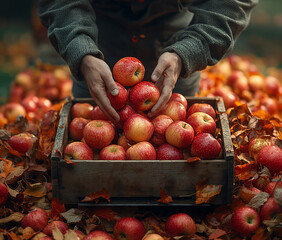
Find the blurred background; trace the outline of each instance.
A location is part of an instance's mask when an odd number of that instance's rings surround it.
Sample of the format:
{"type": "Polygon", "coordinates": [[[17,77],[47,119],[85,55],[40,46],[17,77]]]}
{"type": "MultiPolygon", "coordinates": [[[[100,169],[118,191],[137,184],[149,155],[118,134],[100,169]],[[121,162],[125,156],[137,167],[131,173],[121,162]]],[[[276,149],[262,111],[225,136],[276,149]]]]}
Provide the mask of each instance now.
{"type": "MultiPolygon", "coordinates": [[[[13,80],[18,73],[25,70],[29,67],[41,63],[47,63],[59,65],[64,65],[64,62],[51,46],[46,36],[47,34],[45,28],[41,25],[36,12],[36,1],[30,0],[23,1],[14,0],[2,1],[0,11],[0,105],[8,101],[10,85],[13,80]]],[[[281,0],[261,0],[253,12],[250,24],[237,41],[232,54],[249,57],[259,66],[281,70],[282,68],[282,21],[281,0]]]]}

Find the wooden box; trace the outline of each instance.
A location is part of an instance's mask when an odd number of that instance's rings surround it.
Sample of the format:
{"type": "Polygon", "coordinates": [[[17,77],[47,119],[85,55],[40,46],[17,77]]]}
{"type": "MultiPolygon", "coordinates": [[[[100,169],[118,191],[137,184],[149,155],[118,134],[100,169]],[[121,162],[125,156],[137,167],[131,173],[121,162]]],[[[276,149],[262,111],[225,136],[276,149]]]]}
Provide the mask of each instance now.
{"type": "Polygon", "coordinates": [[[90,203],[81,203],[81,200],[88,194],[106,189],[110,195],[110,203],[102,201],[98,203],[99,206],[103,205],[110,206],[140,206],[145,205],[154,206],[165,205],[157,201],[160,197],[160,189],[163,189],[168,195],[172,196],[173,202],[169,205],[187,206],[191,206],[195,205],[195,185],[207,177],[207,184],[223,185],[221,193],[214,198],[210,204],[216,205],[230,203],[233,197],[233,184],[234,154],[227,116],[225,110],[224,104],[221,98],[209,98],[187,97],[188,107],[195,103],[208,103],[212,105],[217,112],[219,119],[217,123],[222,132],[223,151],[223,155],[222,159],[208,160],[200,160],[193,163],[189,163],[185,160],[125,160],[121,161],[89,160],[75,160],[75,164],[68,164],[62,158],[61,154],[68,141],[68,126],[71,120],[70,113],[72,105],[78,102],[87,102],[94,105],[93,99],[74,99],[64,105],[62,110],[51,159],[53,192],[53,196],[57,198],[64,204],[93,205],[90,203]]]}

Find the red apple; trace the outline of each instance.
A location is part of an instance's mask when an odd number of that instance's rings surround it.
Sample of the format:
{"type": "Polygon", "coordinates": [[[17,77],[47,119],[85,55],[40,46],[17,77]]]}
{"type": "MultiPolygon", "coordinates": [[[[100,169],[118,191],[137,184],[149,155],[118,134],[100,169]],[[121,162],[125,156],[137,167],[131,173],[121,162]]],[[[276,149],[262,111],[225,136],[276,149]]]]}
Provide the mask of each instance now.
{"type": "Polygon", "coordinates": [[[146,233],[146,230],[144,224],[139,220],[135,218],[131,217],[123,217],[117,221],[114,227],[114,235],[117,240],[141,240],[146,233]]]}
{"type": "Polygon", "coordinates": [[[196,225],[194,221],[188,214],[184,213],[178,213],[171,215],[166,222],[165,227],[165,232],[173,236],[181,236],[183,235],[188,237],[192,237],[195,235],[196,229],[196,225]]]}
{"type": "Polygon", "coordinates": [[[129,140],[131,140],[135,142],[147,141],[152,137],[154,130],[153,124],[152,124],[150,120],[139,114],[132,114],[124,123],[123,128],[125,137],[129,140]]]}
{"type": "Polygon", "coordinates": [[[273,196],[275,192],[278,188],[282,188],[282,181],[277,181],[279,182],[274,181],[273,182],[269,182],[266,186],[264,190],[264,192],[265,192],[271,195],[272,196],[273,196]]]}
{"type": "Polygon", "coordinates": [[[37,138],[32,134],[25,132],[24,133],[20,133],[11,137],[8,141],[9,145],[15,150],[19,152],[24,154],[25,153],[32,148],[33,145],[37,138]]]}
{"type": "Polygon", "coordinates": [[[176,147],[181,148],[185,148],[189,146],[192,142],[194,137],[194,131],[191,125],[183,121],[175,121],[169,125],[166,130],[165,135],[166,141],[170,144],[176,147]]]}
{"type": "Polygon", "coordinates": [[[25,72],[21,72],[17,74],[14,81],[16,85],[22,86],[25,90],[31,88],[32,86],[32,80],[31,75],[25,72]]]}
{"type": "Polygon", "coordinates": [[[92,160],[93,158],[93,152],[91,148],[86,144],[82,142],[72,142],[68,144],[67,144],[65,148],[64,149],[64,159],[69,160],[92,160]]]}
{"type": "Polygon", "coordinates": [[[99,154],[99,158],[102,160],[126,160],[126,157],[125,150],[122,146],[114,144],[112,144],[107,146],[103,148],[102,148],[99,154]]]}
{"type": "Polygon", "coordinates": [[[27,112],[36,112],[36,111],[38,107],[39,98],[35,96],[28,96],[24,98],[21,103],[23,107],[24,107],[27,112]]]}
{"type": "Polygon", "coordinates": [[[160,235],[156,233],[149,233],[149,234],[145,236],[142,240],[164,240],[164,238],[160,235]]]}
{"type": "Polygon", "coordinates": [[[19,103],[7,103],[4,108],[4,115],[8,120],[10,122],[15,122],[18,116],[22,116],[25,117],[26,115],[26,111],[24,107],[19,103]]]}
{"type": "Polygon", "coordinates": [[[97,104],[92,110],[90,116],[91,119],[94,120],[102,120],[109,121],[109,119],[106,115],[97,104]]]}
{"type": "Polygon", "coordinates": [[[56,221],[51,222],[43,229],[43,233],[44,233],[49,236],[52,236],[52,232],[55,227],[55,226],[63,233],[61,234],[65,234],[66,232],[69,228],[65,222],[58,220],[54,220],[56,221]]]}
{"type": "Polygon", "coordinates": [[[21,102],[24,92],[24,90],[22,86],[17,85],[13,84],[10,89],[9,100],[9,102],[19,102],[17,103],[21,102]]]}
{"type": "Polygon", "coordinates": [[[231,221],[232,228],[234,231],[240,235],[248,237],[249,236],[257,230],[260,224],[260,219],[259,215],[253,208],[249,207],[245,206],[247,207],[241,207],[235,210],[235,211],[232,216],[231,221]]]}
{"type": "Polygon", "coordinates": [[[282,209],[281,209],[275,200],[274,197],[270,197],[264,204],[261,208],[260,211],[260,216],[262,221],[267,220],[269,220],[276,216],[279,212],[280,214],[282,209]]]}
{"type": "Polygon", "coordinates": [[[6,201],[8,197],[8,190],[5,184],[4,184],[0,182],[0,206],[4,204],[5,204],[6,201]]]}
{"type": "Polygon", "coordinates": [[[271,145],[273,146],[267,146],[262,148],[259,152],[257,156],[257,162],[262,165],[267,167],[272,175],[281,171],[282,171],[282,149],[275,145],[271,145]]]}
{"type": "Polygon", "coordinates": [[[53,74],[52,72],[41,72],[39,79],[39,83],[41,86],[42,84],[44,88],[52,87],[56,87],[57,83],[56,79],[53,74]]]}
{"type": "Polygon", "coordinates": [[[77,240],[83,240],[84,239],[86,235],[82,232],[78,230],[75,230],[75,232],[78,238],[77,240]]]}
{"type": "Polygon", "coordinates": [[[126,104],[123,108],[118,111],[118,113],[120,117],[120,121],[123,123],[132,115],[136,113],[136,112],[130,105],[126,104]]]}
{"type": "Polygon", "coordinates": [[[52,101],[58,98],[59,96],[59,91],[58,87],[54,86],[55,87],[46,87],[44,90],[44,97],[45,97],[50,100],[52,101]]]}
{"type": "Polygon", "coordinates": [[[209,115],[214,119],[216,118],[216,114],[214,109],[210,104],[206,103],[194,103],[194,104],[190,106],[187,112],[187,118],[191,115],[196,112],[203,112],[209,115]]]}
{"type": "Polygon", "coordinates": [[[96,231],[93,231],[90,233],[84,238],[82,239],[85,240],[114,240],[110,235],[103,231],[98,230],[94,230],[96,231]]]}
{"type": "Polygon", "coordinates": [[[113,76],[115,80],[124,86],[132,86],[138,83],[143,80],[145,72],[145,69],[142,63],[137,58],[131,57],[125,57],[116,62],[113,68],[113,76]]]}
{"type": "Polygon", "coordinates": [[[200,133],[194,137],[194,139],[191,145],[191,154],[194,156],[196,156],[202,159],[214,159],[218,157],[221,151],[221,146],[217,140],[209,133],[200,133]]]}
{"type": "Polygon", "coordinates": [[[69,135],[71,139],[76,140],[81,140],[83,137],[83,132],[85,125],[91,121],[88,119],[83,118],[79,117],[73,118],[69,125],[69,135]]]}
{"type": "Polygon", "coordinates": [[[73,95],[72,94],[73,80],[72,82],[71,78],[68,78],[66,81],[60,82],[58,88],[59,88],[59,92],[60,92],[58,97],[62,100],[68,97],[69,96],[73,95]]]}
{"type": "Polygon", "coordinates": [[[231,86],[234,90],[235,92],[240,93],[246,90],[247,90],[248,92],[249,88],[248,80],[243,72],[238,70],[234,70],[228,78],[227,80],[227,84],[231,86]]]}
{"type": "Polygon", "coordinates": [[[195,135],[199,134],[200,133],[209,133],[213,135],[215,133],[216,129],[216,125],[215,121],[209,114],[202,112],[195,112],[188,117],[186,121],[189,124],[193,127],[195,135]]]}
{"type": "Polygon", "coordinates": [[[260,106],[263,110],[267,112],[271,115],[275,114],[277,112],[278,108],[278,106],[275,99],[268,97],[264,97],[266,98],[261,99],[261,106],[260,106]]]}
{"type": "Polygon", "coordinates": [[[91,111],[93,110],[93,106],[91,104],[87,103],[76,103],[72,106],[71,110],[71,114],[72,118],[79,117],[81,117],[87,119],[91,119],[91,111]]]}
{"type": "Polygon", "coordinates": [[[249,203],[252,198],[256,195],[262,192],[262,191],[255,187],[247,187],[244,185],[242,185],[240,189],[240,190],[239,194],[241,199],[246,203],[249,203]]]}
{"type": "Polygon", "coordinates": [[[279,81],[276,77],[272,76],[266,76],[264,80],[265,81],[265,85],[264,88],[265,92],[271,96],[276,97],[274,96],[278,95],[279,91],[279,87],[280,85],[279,81]]]}
{"type": "Polygon", "coordinates": [[[167,143],[163,143],[165,144],[160,145],[157,150],[157,160],[183,160],[184,158],[184,157],[181,151],[177,148],[167,143]]]}
{"type": "Polygon", "coordinates": [[[126,151],[126,158],[129,160],[156,160],[156,151],[152,144],[148,142],[144,141],[143,142],[139,142],[133,145],[129,148],[126,151]]]}
{"type": "Polygon", "coordinates": [[[257,160],[257,156],[260,150],[264,147],[268,146],[275,145],[275,139],[274,137],[264,136],[259,136],[250,140],[248,148],[249,154],[249,156],[254,158],[255,162],[257,160]]]}
{"type": "Polygon", "coordinates": [[[85,142],[92,148],[95,149],[101,149],[106,146],[110,144],[113,140],[115,136],[116,132],[115,129],[111,123],[107,121],[101,120],[91,120],[84,128],[83,134],[85,142]]]}
{"type": "Polygon", "coordinates": [[[163,114],[168,116],[174,121],[185,121],[186,119],[186,110],[184,106],[180,102],[174,101],[168,101],[166,105],[163,110],[161,110],[160,114],[163,114]]]}
{"type": "Polygon", "coordinates": [[[151,109],[155,104],[158,101],[160,94],[159,90],[155,84],[151,82],[147,81],[142,81],[131,88],[129,95],[129,101],[131,106],[137,111],[146,111],[151,109]]]}
{"type": "Polygon", "coordinates": [[[109,99],[111,104],[114,109],[118,110],[125,106],[125,103],[126,105],[128,99],[128,95],[127,91],[120,83],[116,82],[117,87],[119,91],[118,95],[115,96],[113,95],[108,91],[107,92],[107,96],[109,99]]]}
{"type": "Polygon", "coordinates": [[[176,101],[182,103],[186,110],[187,110],[187,104],[188,106],[187,100],[182,94],[178,93],[172,93],[171,97],[170,97],[169,101],[176,101]]]}
{"type": "Polygon", "coordinates": [[[48,99],[44,97],[39,97],[38,100],[38,104],[37,102],[38,110],[39,108],[42,112],[46,113],[45,112],[49,111],[52,106],[52,102],[48,99]]]}
{"type": "Polygon", "coordinates": [[[239,99],[238,95],[237,95],[232,91],[230,87],[226,86],[222,87],[216,87],[213,92],[214,96],[218,96],[222,97],[226,109],[237,106],[236,105],[236,101],[240,100],[239,99]]]}
{"type": "Polygon", "coordinates": [[[252,91],[255,92],[259,90],[265,89],[264,88],[265,82],[264,78],[260,75],[253,75],[249,77],[248,82],[249,80],[249,85],[252,91]]]}
{"type": "Polygon", "coordinates": [[[48,223],[48,216],[45,210],[44,210],[40,208],[37,208],[28,213],[22,218],[21,225],[23,228],[30,227],[35,231],[40,231],[46,227],[48,223]]]}
{"type": "Polygon", "coordinates": [[[121,135],[118,139],[117,144],[123,147],[125,151],[130,147],[130,146],[135,144],[135,142],[129,140],[123,135],[121,135]]]}

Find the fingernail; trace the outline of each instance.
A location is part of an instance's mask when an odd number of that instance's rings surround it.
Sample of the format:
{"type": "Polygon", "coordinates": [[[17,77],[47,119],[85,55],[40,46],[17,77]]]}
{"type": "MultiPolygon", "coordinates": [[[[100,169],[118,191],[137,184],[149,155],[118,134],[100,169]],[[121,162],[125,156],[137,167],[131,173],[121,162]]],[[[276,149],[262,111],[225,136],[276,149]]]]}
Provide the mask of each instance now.
{"type": "Polygon", "coordinates": [[[117,88],[116,88],[112,90],[111,93],[111,94],[115,96],[119,94],[119,92],[117,88]]]}
{"type": "Polygon", "coordinates": [[[158,79],[158,76],[155,74],[152,75],[152,80],[155,81],[159,80],[158,79]]]}

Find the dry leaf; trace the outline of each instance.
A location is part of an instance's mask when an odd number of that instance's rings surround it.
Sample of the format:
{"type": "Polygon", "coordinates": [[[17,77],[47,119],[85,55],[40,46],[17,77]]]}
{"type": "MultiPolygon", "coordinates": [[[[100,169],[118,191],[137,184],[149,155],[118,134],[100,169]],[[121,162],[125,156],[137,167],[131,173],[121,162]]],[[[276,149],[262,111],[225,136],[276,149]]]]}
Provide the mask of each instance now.
{"type": "Polygon", "coordinates": [[[206,183],[206,179],[204,179],[204,180],[200,182],[195,186],[196,190],[196,204],[208,203],[213,197],[219,194],[220,194],[222,186],[223,185],[207,185],[206,183]]]}
{"type": "Polygon", "coordinates": [[[257,209],[263,205],[268,199],[269,198],[269,194],[265,192],[262,192],[258,194],[253,197],[248,204],[250,206],[255,209],[257,209]]]}
{"type": "Polygon", "coordinates": [[[0,158],[0,160],[4,161],[4,172],[1,173],[0,176],[3,176],[1,177],[6,178],[8,175],[10,173],[15,169],[14,166],[13,162],[9,160],[2,158],[0,158]]]}
{"type": "Polygon", "coordinates": [[[24,216],[23,214],[19,212],[14,212],[16,213],[12,213],[10,216],[0,219],[0,224],[4,224],[12,221],[15,222],[20,222],[24,216]]]}
{"type": "Polygon", "coordinates": [[[268,229],[262,226],[261,227],[260,226],[252,237],[251,240],[268,240],[270,238],[271,234],[272,233],[268,231],[268,229]]]}
{"type": "Polygon", "coordinates": [[[235,166],[234,171],[234,175],[240,180],[247,180],[254,176],[257,173],[258,169],[258,165],[253,161],[252,162],[245,164],[235,166]]]}
{"type": "Polygon", "coordinates": [[[77,223],[81,221],[82,219],[83,214],[84,212],[78,209],[72,208],[67,211],[60,214],[66,219],[68,224],[73,223],[77,223]]]}
{"type": "Polygon", "coordinates": [[[274,193],[274,198],[276,202],[277,202],[279,206],[282,206],[282,187],[279,187],[278,189],[277,187],[274,193]]]}
{"type": "Polygon", "coordinates": [[[93,210],[93,211],[96,215],[105,219],[109,221],[115,221],[119,219],[120,217],[119,215],[110,208],[106,208],[98,207],[93,210]]]}
{"type": "Polygon", "coordinates": [[[55,223],[53,230],[52,231],[52,235],[54,239],[55,240],[64,240],[64,236],[63,234],[59,229],[55,223]]]}
{"type": "Polygon", "coordinates": [[[66,211],[66,209],[64,204],[61,204],[58,198],[53,198],[51,204],[52,204],[51,217],[55,219],[61,219],[61,213],[67,212],[66,211]]]}
{"type": "Polygon", "coordinates": [[[78,240],[79,239],[75,231],[70,229],[68,230],[67,231],[64,235],[64,240],[78,240]]]}
{"type": "Polygon", "coordinates": [[[224,230],[219,229],[215,229],[217,230],[213,231],[209,237],[209,240],[214,239],[216,239],[223,236],[227,234],[224,230]]]}
{"type": "Polygon", "coordinates": [[[26,195],[40,198],[41,197],[45,196],[47,192],[46,187],[44,184],[40,183],[36,183],[32,184],[28,184],[25,191],[23,193],[26,195]]]}
{"type": "Polygon", "coordinates": [[[99,199],[102,198],[106,200],[108,201],[106,202],[110,202],[110,196],[106,189],[103,188],[101,191],[95,192],[88,195],[82,200],[82,202],[86,202],[93,201],[96,203],[98,203],[99,199]]]}
{"type": "Polygon", "coordinates": [[[198,157],[189,157],[187,160],[188,163],[200,161],[198,160],[202,160],[198,157]]]}
{"type": "Polygon", "coordinates": [[[12,184],[14,183],[20,178],[27,168],[26,168],[22,166],[17,166],[19,167],[13,168],[15,169],[11,172],[10,173],[6,178],[6,183],[8,184],[12,184]]]}
{"type": "Polygon", "coordinates": [[[160,189],[160,192],[161,198],[157,200],[158,202],[168,204],[172,202],[173,202],[172,197],[167,194],[164,190],[160,189]]]}

